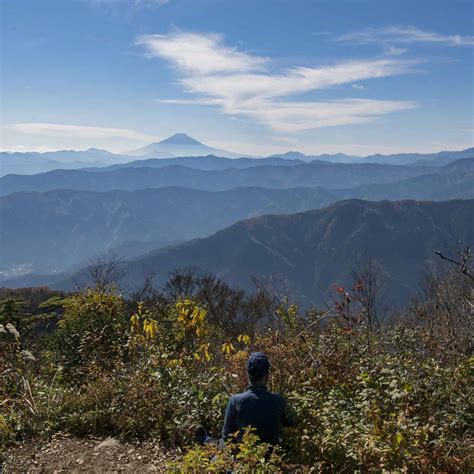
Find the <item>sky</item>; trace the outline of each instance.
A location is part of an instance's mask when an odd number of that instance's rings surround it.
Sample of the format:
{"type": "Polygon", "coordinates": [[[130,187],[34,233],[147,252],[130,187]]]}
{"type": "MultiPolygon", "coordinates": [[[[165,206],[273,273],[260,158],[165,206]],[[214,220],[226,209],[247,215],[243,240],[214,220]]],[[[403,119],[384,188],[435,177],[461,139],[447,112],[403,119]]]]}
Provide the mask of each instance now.
{"type": "Polygon", "coordinates": [[[474,9],[473,1],[469,0],[107,0],[1,0],[1,26],[1,150],[34,151],[98,148],[119,152],[135,149],[181,131],[209,145],[245,154],[264,155],[296,150],[309,154],[344,152],[359,155],[378,153],[421,152],[464,149],[474,145],[474,9]]]}

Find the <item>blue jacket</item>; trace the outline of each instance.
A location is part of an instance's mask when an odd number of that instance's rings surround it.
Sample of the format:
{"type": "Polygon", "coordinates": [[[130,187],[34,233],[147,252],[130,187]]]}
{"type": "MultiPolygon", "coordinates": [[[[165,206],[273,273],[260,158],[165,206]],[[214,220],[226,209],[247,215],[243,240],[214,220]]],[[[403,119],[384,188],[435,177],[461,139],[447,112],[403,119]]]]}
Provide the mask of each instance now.
{"type": "Polygon", "coordinates": [[[244,428],[249,427],[255,428],[255,432],[259,437],[261,441],[275,445],[279,443],[281,439],[282,428],[296,425],[296,416],[287,403],[284,397],[278,394],[270,392],[265,386],[249,386],[247,391],[232,396],[228,403],[225,415],[224,425],[222,431],[222,439],[227,440],[231,434],[239,431],[239,437],[242,436],[244,428]]]}

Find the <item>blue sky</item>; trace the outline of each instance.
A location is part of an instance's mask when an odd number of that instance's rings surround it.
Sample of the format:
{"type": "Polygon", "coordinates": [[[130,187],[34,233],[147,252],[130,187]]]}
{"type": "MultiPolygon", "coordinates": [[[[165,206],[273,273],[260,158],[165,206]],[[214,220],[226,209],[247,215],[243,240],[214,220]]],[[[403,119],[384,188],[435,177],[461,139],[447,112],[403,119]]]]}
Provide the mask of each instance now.
{"type": "Polygon", "coordinates": [[[461,149],[473,145],[473,73],[474,67],[473,4],[470,0],[425,1],[273,0],[2,0],[1,5],[2,47],[2,107],[1,148],[5,150],[31,150],[105,148],[114,151],[133,149],[177,132],[185,132],[208,144],[242,153],[267,154],[297,149],[307,153],[338,152],[360,154],[461,149]]]}

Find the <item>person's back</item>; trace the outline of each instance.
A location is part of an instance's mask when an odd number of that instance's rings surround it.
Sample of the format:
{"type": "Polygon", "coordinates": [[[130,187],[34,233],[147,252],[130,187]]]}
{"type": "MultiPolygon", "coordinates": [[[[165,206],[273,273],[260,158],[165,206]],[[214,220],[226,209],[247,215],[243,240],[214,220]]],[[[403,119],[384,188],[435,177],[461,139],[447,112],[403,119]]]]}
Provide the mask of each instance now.
{"type": "Polygon", "coordinates": [[[227,405],[221,439],[211,438],[202,425],[198,425],[195,430],[195,440],[201,444],[207,443],[221,446],[227,441],[231,440],[231,435],[237,434],[237,442],[241,440],[245,428],[253,428],[261,441],[274,445],[281,441],[282,428],[296,425],[296,416],[282,395],[270,392],[267,388],[270,366],[270,362],[265,354],[258,352],[250,355],[247,364],[247,372],[250,384],[246,391],[232,396],[227,405]]]}
{"type": "Polygon", "coordinates": [[[261,441],[276,445],[280,440],[283,427],[292,426],[296,423],[295,415],[281,395],[268,391],[267,386],[270,363],[266,355],[262,353],[252,353],[248,361],[247,368],[250,385],[246,391],[232,396],[227,406],[222,434],[222,438],[227,441],[233,433],[238,432],[238,440],[242,435],[246,427],[254,428],[261,441]]]}
{"type": "Polygon", "coordinates": [[[268,391],[265,385],[250,385],[245,392],[232,396],[228,404],[226,412],[224,425],[222,431],[222,436],[226,441],[234,432],[239,432],[238,438],[242,435],[243,431],[246,427],[250,427],[254,428],[261,441],[272,444],[276,444],[280,442],[283,427],[295,425],[295,418],[293,413],[287,404],[285,399],[281,395],[268,391]]]}

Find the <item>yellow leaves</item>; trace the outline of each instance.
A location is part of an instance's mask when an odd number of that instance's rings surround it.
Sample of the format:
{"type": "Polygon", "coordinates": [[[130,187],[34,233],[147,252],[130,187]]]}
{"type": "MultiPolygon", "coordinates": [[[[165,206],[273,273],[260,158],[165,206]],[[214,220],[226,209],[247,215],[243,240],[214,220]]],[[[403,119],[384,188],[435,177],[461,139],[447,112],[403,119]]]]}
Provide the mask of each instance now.
{"type": "Polygon", "coordinates": [[[294,327],[297,321],[298,315],[298,309],[299,311],[298,305],[294,304],[290,305],[287,297],[284,297],[281,303],[277,308],[275,312],[278,317],[284,322],[286,326],[290,328],[294,327]]]}
{"type": "MultiPolygon", "coordinates": [[[[64,309],[64,315],[63,320],[73,321],[74,320],[84,320],[92,314],[99,315],[101,319],[115,319],[124,309],[124,300],[120,295],[112,292],[102,292],[91,289],[87,289],[82,292],[70,296],[62,300],[61,304],[64,309]]],[[[93,318],[97,320],[98,317],[93,318]]]]}
{"type": "Polygon", "coordinates": [[[397,432],[394,438],[393,443],[396,449],[397,448],[398,448],[402,442],[403,442],[404,438],[403,434],[399,432],[397,432]]]}
{"type": "Polygon", "coordinates": [[[213,358],[212,357],[209,352],[210,344],[211,343],[206,343],[208,344],[202,344],[193,355],[194,355],[195,360],[200,361],[209,361],[213,358]]]}
{"type": "Polygon", "coordinates": [[[206,332],[206,327],[205,322],[207,311],[188,298],[180,299],[176,302],[176,308],[178,313],[177,320],[178,323],[182,328],[185,333],[191,333],[198,337],[204,336],[206,332]]]}
{"type": "Polygon", "coordinates": [[[137,333],[139,330],[139,323],[140,319],[138,315],[137,314],[133,314],[131,317],[130,322],[131,320],[131,329],[132,333],[137,333]]]}
{"type": "Polygon", "coordinates": [[[158,324],[156,320],[148,316],[146,311],[143,310],[143,303],[138,303],[137,312],[131,316],[130,320],[131,328],[131,332],[134,334],[143,336],[149,340],[153,339],[157,336],[158,332],[158,324]]]}
{"type": "Polygon", "coordinates": [[[183,363],[183,359],[180,357],[178,358],[169,359],[167,362],[167,366],[170,367],[178,367],[182,365],[183,363]]]}
{"type": "Polygon", "coordinates": [[[245,345],[245,346],[249,346],[250,344],[250,336],[244,334],[242,334],[237,337],[238,342],[239,342],[245,345]]]}
{"type": "Polygon", "coordinates": [[[156,321],[152,319],[145,319],[143,323],[143,331],[147,339],[152,339],[156,337],[158,328],[158,325],[156,321]]]}
{"type": "Polygon", "coordinates": [[[223,344],[221,348],[222,352],[227,355],[231,355],[232,353],[236,351],[235,348],[231,342],[227,342],[223,344]]]}

